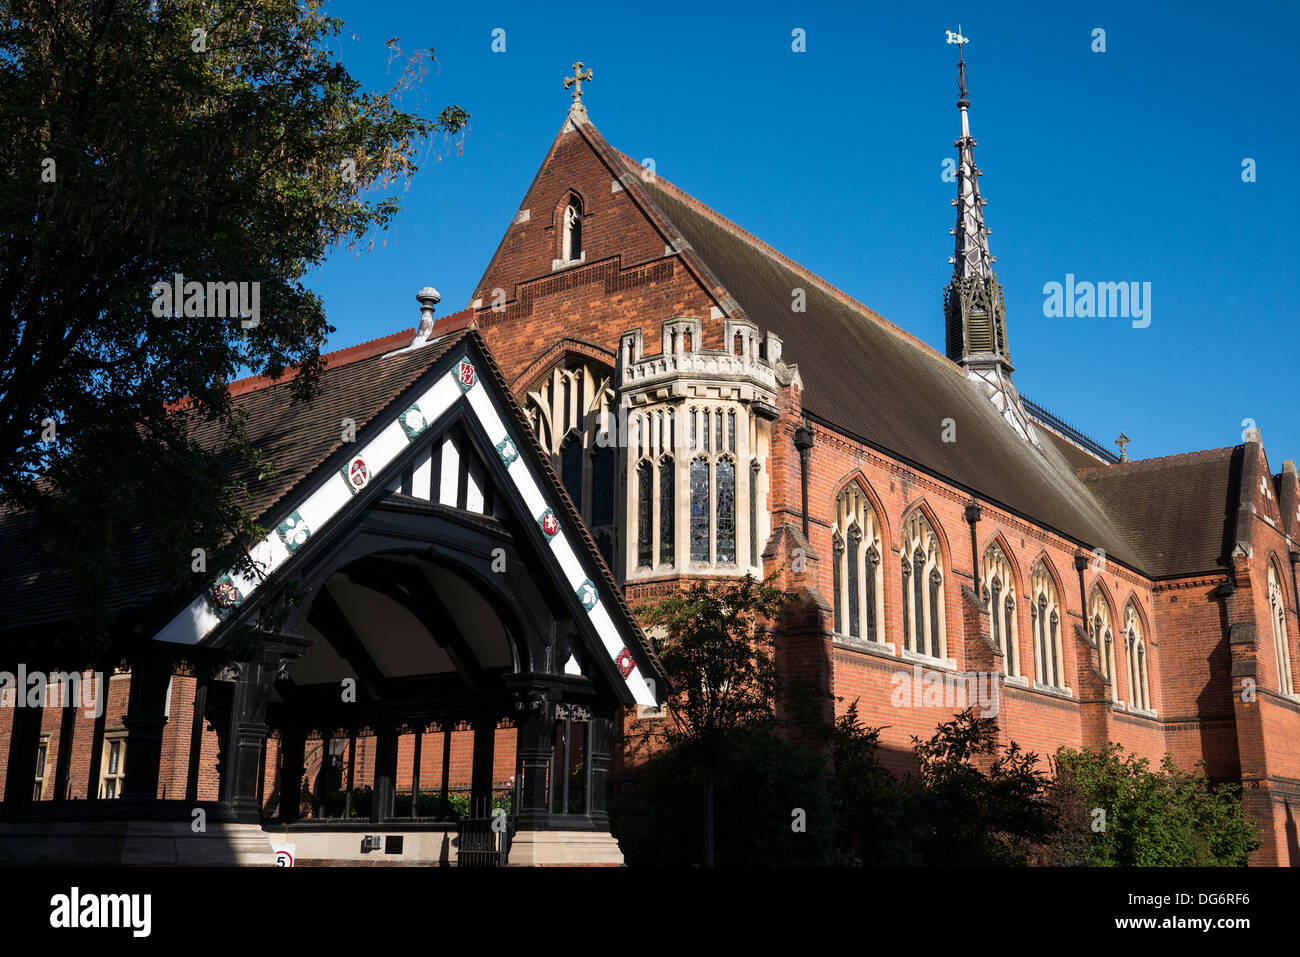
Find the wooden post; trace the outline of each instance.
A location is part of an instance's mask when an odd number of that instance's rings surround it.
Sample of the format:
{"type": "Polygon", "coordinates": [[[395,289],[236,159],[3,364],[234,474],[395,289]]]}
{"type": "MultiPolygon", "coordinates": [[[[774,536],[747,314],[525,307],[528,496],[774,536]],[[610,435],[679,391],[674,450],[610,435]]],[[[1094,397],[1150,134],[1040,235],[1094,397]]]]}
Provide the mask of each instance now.
{"type": "Polygon", "coordinates": [[[156,803],[161,760],[163,729],[168,720],[165,714],[166,699],[171,673],[170,663],[154,648],[143,649],[132,661],[128,710],[123,722],[127,729],[127,759],[122,795],[124,801],[145,804],[156,803]]]}

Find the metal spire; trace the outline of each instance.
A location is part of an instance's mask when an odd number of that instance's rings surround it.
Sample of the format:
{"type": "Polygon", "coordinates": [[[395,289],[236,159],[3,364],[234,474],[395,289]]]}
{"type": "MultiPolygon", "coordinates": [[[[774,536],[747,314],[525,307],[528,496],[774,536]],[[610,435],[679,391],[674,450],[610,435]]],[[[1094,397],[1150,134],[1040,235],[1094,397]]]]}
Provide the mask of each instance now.
{"type": "Polygon", "coordinates": [[[952,202],[957,207],[956,224],[950,232],[955,238],[954,255],[949,259],[954,271],[945,291],[944,306],[948,357],[962,366],[970,379],[977,381],[1012,428],[1031,444],[1038,444],[1037,433],[1010,378],[1012,370],[1006,329],[1004,296],[993,266],[995,260],[989,251],[983,208],[985,204],[977,183],[981,174],[972,157],[976,141],[970,134],[969,106],[964,47],[970,40],[961,33],[960,25],[957,32],[947,31],[947,42],[959,45],[958,83],[961,136],[954,144],[958,149],[957,196],[952,202]]]}
{"type": "Polygon", "coordinates": [[[973,160],[973,149],[977,142],[970,134],[968,111],[969,105],[963,46],[970,40],[962,35],[960,25],[957,32],[947,31],[947,42],[959,45],[958,77],[961,136],[954,144],[959,150],[959,164],[957,172],[958,196],[953,202],[957,209],[957,221],[952,233],[956,237],[954,257],[950,261],[955,267],[955,277],[966,278],[975,275],[988,280],[992,275],[992,264],[995,260],[990,254],[987,240],[988,230],[984,223],[983,208],[986,202],[979,194],[978,178],[981,174],[973,160]]]}
{"type": "Polygon", "coordinates": [[[975,164],[972,153],[977,141],[971,136],[968,112],[969,106],[964,47],[970,40],[962,34],[959,26],[958,32],[947,31],[947,41],[959,46],[958,82],[961,137],[953,143],[958,149],[957,196],[952,202],[957,209],[956,224],[949,232],[955,237],[954,255],[948,260],[955,268],[945,296],[948,356],[971,371],[973,366],[1001,365],[1010,371],[1002,291],[993,267],[995,260],[989,251],[983,208],[986,201],[981,197],[978,182],[981,172],[975,164]]]}

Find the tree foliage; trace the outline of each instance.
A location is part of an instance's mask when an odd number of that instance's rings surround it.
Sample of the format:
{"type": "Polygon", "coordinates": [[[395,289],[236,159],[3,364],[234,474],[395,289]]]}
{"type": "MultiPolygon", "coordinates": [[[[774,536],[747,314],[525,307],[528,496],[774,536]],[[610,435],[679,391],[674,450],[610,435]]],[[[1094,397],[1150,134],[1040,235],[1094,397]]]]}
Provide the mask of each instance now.
{"type": "Polygon", "coordinates": [[[242,558],[240,547],[259,535],[239,478],[262,479],[275,468],[250,448],[225,384],[245,370],[278,378],[292,368],[297,397],[310,396],[320,371],[320,349],[331,329],[322,302],[302,283],[305,272],[338,246],[372,242],[399,210],[395,189],[407,182],[435,138],[463,131],[469,116],[454,106],[430,120],[400,109],[401,96],[426,73],[432,50],[406,55],[390,40],[398,65],[393,89],[365,92],[330,51],[343,23],[322,13],[322,0],[164,0],[144,2],[15,0],[0,7],[0,383],[0,501],[39,513],[41,542],[62,541],[63,558],[76,568],[85,609],[100,607],[111,579],[113,556],[132,543],[145,502],[156,541],[176,543],[166,565],[187,576],[192,548],[205,547],[217,561],[242,558]],[[208,308],[158,310],[156,285],[179,276],[202,283],[246,283],[258,290],[258,314],[207,316],[208,308]],[[200,447],[193,435],[198,421],[217,424],[221,441],[200,447]],[[168,414],[185,397],[193,398],[192,415],[168,414]]]}
{"type": "Polygon", "coordinates": [[[835,864],[852,866],[1243,865],[1259,842],[1234,786],[1210,786],[1202,769],[1184,773],[1166,755],[1158,772],[1113,744],[1100,751],[1060,749],[1053,770],[1012,741],[1000,742],[997,721],[968,709],[939,724],[928,738],[913,736],[910,774],[885,767],[880,758],[880,729],[864,725],[855,701],[829,725],[819,704],[824,696],[778,675],[770,636],[762,626],[796,597],[749,577],[735,584],[698,582],[638,609],[673,684],[664,750],[653,755],[639,768],[637,799],[614,802],[610,819],[631,864],[676,865],[707,863],[713,845],[716,864],[737,865],[835,864]],[[1105,827],[1095,828],[1097,808],[1105,811],[1105,827]],[[778,699],[786,705],[777,723],[778,699]]]}
{"type": "Polygon", "coordinates": [[[1244,812],[1239,785],[1228,784],[1211,785],[1201,764],[1192,772],[1182,771],[1167,754],[1155,770],[1147,759],[1124,754],[1122,746],[1111,742],[1100,749],[1061,749],[1057,755],[1057,799],[1065,813],[1065,830],[1084,836],[1071,863],[1093,866],[1245,866],[1250,853],[1260,846],[1256,828],[1244,812]]]}
{"type": "Polygon", "coordinates": [[[647,628],[672,687],[667,701],[671,721],[665,735],[672,744],[685,740],[708,741],[721,732],[768,722],[774,717],[779,685],[772,638],[758,623],[776,616],[792,597],[773,584],[774,576],[761,581],[749,574],[736,583],[693,582],[686,590],[667,595],[636,609],[647,628]]]}

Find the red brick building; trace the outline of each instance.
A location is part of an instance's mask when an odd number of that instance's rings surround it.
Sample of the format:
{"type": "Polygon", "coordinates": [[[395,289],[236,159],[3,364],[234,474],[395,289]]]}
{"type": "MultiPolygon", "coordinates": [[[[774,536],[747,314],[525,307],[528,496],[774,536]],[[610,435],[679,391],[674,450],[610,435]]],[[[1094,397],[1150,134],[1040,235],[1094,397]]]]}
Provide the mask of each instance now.
{"type": "Polygon", "coordinates": [[[812,610],[778,636],[783,669],[814,677],[847,707],[854,700],[902,764],[912,734],[929,735],[955,708],[899,706],[900,676],[919,664],[927,673],[997,673],[999,733],[1040,754],[1111,741],[1157,762],[1168,752],[1184,769],[1204,760],[1213,779],[1240,782],[1263,839],[1257,864],[1300,863],[1294,815],[1300,811],[1300,700],[1295,691],[1300,486],[1293,461],[1274,472],[1254,429],[1239,446],[1143,461],[1117,457],[1018,395],[1012,382],[1008,328],[988,246],[963,89],[954,274],[946,298],[946,353],[916,339],[609,145],[576,100],[474,293],[476,322],[599,539],[608,517],[591,511],[592,463],[574,450],[598,447],[603,411],[616,409],[625,440],[615,504],[614,567],[633,599],[685,577],[776,573],[812,610]],[[593,383],[561,423],[556,389],[593,383]]]}
{"type": "MultiPolygon", "coordinates": [[[[430,363],[445,353],[432,345],[477,332],[533,435],[539,464],[568,492],[563,506],[607,566],[619,609],[691,578],[772,574],[801,597],[801,608],[776,629],[782,672],[811,679],[877,726],[888,760],[904,768],[912,734],[926,736],[964,704],[925,690],[975,680],[1003,738],[1038,754],[1113,741],[1156,762],[1169,753],[1185,769],[1202,760],[1215,780],[1240,782],[1262,840],[1256,864],[1300,864],[1300,698],[1295,691],[1300,481],[1292,461],[1274,473],[1255,429],[1234,447],[1135,462],[1113,454],[1019,395],[1013,383],[1009,326],[988,246],[962,71],[954,269],[944,302],[945,351],[918,340],[608,145],[586,113],[579,94],[478,284],[468,310],[416,331],[430,363]]],[[[463,711],[396,732],[317,733],[315,757],[306,751],[304,817],[320,813],[319,770],[327,752],[351,790],[368,781],[408,795],[441,778],[442,798],[482,770],[475,793],[509,792],[538,743],[516,745],[517,724],[501,713],[475,727],[498,743],[485,751],[463,711]]],[[[161,733],[158,797],[226,794],[214,766],[227,751],[190,676],[175,674],[161,733]]],[[[47,792],[103,793],[114,732],[46,708],[38,768],[58,766],[47,792]],[[56,753],[65,737],[78,757],[59,766],[56,753]]],[[[332,389],[352,397],[380,374],[390,377],[355,422],[364,432],[426,365],[417,352],[390,359],[405,333],[331,357],[332,389]]],[[[258,767],[255,800],[262,820],[283,818],[281,734],[248,752],[258,767]]],[[[648,648],[630,639],[613,665],[656,670],[648,648]]],[[[651,697],[619,700],[625,721],[660,720],[651,697]]],[[[571,666],[552,659],[553,673],[578,678],[594,673],[577,649],[571,666]]],[[[113,684],[106,724],[121,728],[127,703],[113,684]]],[[[391,487],[404,496],[420,481],[416,464],[391,487]]],[[[3,709],[0,734],[8,742],[17,709],[3,709]]],[[[302,457],[300,475],[339,451],[302,457]]],[[[241,387],[255,405],[267,383],[241,387]]]]}

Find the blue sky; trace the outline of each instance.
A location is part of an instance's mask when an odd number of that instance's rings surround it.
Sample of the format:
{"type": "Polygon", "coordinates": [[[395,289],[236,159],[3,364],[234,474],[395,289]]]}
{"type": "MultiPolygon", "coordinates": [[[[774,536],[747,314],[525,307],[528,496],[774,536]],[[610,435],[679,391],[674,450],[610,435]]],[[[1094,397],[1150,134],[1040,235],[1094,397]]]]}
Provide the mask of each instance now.
{"type": "Polygon", "coordinates": [[[606,5],[452,4],[334,0],[329,9],[355,33],[337,44],[343,63],[368,88],[391,86],[385,39],[400,36],[403,48],[433,47],[439,63],[404,106],[430,116],[454,102],[473,115],[464,147],[427,160],[402,199],[404,209],[372,251],[339,251],[307,277],[337,328],[328,348],[340,348],[417,324],[416,289],[432,282],[444,296],[439,315],[463,308],[564,119],[569,100],[560,80],[581,59],[595,72],[584,99],[592,120],[611,144],[638,159],[653,158],[658,173],[938,349],[943,349],[942,293],[951,271],[954,185],[941,177],[958,131],[954,46],[945,44],[944,30],[962,24],[967,46],[972,125],[992,248],[1004,287],[1015,382],[1022,392],[1106,445],[1124,429],[1134,459],[1236,444],[1248,417],[1261,427],[1273,470],[1300,454],[1300,419],[1293,397],[1297,335],[1295,162],[1300,154],[1293,73],[1300,4],[1128,4],[933,4],[675,3],[606,5]],[[1043,284],[1078,280],[1151,282],[1151,324],[1136,330],[1127,319],[1045,318],[1043,284]],[[790,49],[795,27],[806,31],[806,53],[790,49]],[[495,28],[505,29],[506,52],[490,50],[495,28]],[[1241,181],[1245,158],[1256,161],[1256,182],[1241,181]],[[1095,28],[1105,29],[1105,53],[1091,51],[1095,28]]]}

